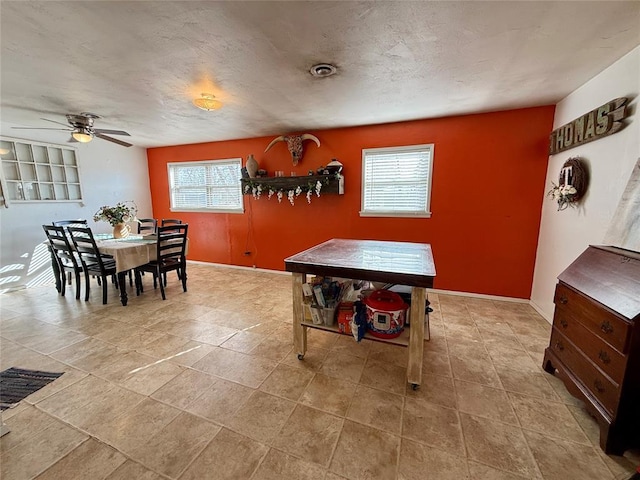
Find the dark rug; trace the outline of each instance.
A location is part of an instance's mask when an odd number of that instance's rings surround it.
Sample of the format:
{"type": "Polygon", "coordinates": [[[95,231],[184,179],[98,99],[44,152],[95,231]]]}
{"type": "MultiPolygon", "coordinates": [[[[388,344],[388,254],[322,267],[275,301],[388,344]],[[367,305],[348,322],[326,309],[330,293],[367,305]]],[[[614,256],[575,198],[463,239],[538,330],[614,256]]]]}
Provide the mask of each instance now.
{"type": "Polygon", "coordinates": [[[0,410],[4,410],[12,406],[38,390],[62,375],[64,373],[56,373],[30,370],[15,368],[10,368],[0,372],[0,410]]]}

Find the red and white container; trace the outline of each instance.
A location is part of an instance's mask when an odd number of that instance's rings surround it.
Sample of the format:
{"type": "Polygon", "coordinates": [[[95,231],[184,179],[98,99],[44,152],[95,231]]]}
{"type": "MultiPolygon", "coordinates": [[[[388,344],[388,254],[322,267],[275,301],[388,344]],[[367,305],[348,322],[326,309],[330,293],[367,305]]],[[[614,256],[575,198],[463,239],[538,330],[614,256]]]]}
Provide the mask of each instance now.
{"type": "Polygon", "coordinates": [[[338,307],[338,327],[340,332],[344,334],[351,335],[351,322],[353,318],[354,312],[354,306],[353,302],[341,302],[338,307]]]}
{"type": "Polygon", "coordinates": [[[404,329],[406,314],[408,306],[397,293],[387,290],[376,290],[364,300],[367,310],[367,323],[369,332],[375,337],[384,338],[394,338],[399,336],[404,329]]]}

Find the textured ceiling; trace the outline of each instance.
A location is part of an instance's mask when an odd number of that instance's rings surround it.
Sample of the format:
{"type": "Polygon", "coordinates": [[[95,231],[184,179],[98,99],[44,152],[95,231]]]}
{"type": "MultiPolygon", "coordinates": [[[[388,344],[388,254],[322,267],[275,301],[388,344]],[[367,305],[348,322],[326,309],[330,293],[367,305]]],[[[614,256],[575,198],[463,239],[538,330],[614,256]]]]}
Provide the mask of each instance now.
{"type": "MultiPolygon", "coordinates": [[[[11,130],[11,126],[56,127],[40,117],[65,122],[64,113],[94,112],[102,116],[96,127],[127,130],[135,146],[150,147],[251,137],[551,104],[555,103],[640,44],[640,2],[399,2],[289,2],[93,1],[45,2],[0,1],[1,68],[0,87],[2,134],[30,138],[30,130],[11,130]],[[202,92],[212,92],[226,105],[220,110],[206,113],[190,104],[202,92]],[[321,61],[336,64],[339,74],[326,78],[312,78],[308,68],[321,61]]],[[[59,132],[61,142],[67,139],[65,132],[59,132]]]]}

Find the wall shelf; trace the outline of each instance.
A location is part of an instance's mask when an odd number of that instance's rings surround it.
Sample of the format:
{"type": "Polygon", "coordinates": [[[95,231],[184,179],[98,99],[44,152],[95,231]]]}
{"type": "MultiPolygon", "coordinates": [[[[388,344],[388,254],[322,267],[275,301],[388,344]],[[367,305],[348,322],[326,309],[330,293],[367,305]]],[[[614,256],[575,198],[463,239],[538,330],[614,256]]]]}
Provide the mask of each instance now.
{"type": "Polygon", "coordinates": [[[259,177],[255,178],[241,179],[242,193],[251,196],[253,187],[261,186],[263,194],[267,194],[271,190],[275,192],[281,191],[285,193],[300,187],[305,193],[310,189],[314,192],[316,182],[320,181],[323,184],[319,195],[328,194],[344,194],[344,178],[342,175],[331,174],[327,175],[316,175],[285,177],[259,177]]]}
{"type": "Polygon", "coordinates": [[[72,201],[76,202],[82,200],[82,193],[76,148],[4,137],[0,139],[2,148],[9,150],[0,161],[0,179],[6,199],[12,202],[55,201],[60,202],[72,201]]]}

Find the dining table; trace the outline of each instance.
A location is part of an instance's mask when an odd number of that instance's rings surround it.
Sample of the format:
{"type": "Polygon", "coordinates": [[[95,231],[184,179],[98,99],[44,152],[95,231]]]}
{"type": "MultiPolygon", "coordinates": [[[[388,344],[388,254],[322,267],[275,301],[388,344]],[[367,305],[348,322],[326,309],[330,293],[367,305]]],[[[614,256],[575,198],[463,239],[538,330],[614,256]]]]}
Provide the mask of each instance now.
{"type": "Polygon", "coordinates": [[[157,251],[156,247],[157,241],[156,237],[150,238],[140,235],[130,235],[125,238],[115,238],[110,234],[94,234],[97,246],[100,252],[107,255],[111,255],[115,259],[117,277],[120,288],[120,297],[122,305],[126,306],[128,302],[128,297],[126,289],[126,278],[127,272],[156,259],[157,251]]]}

